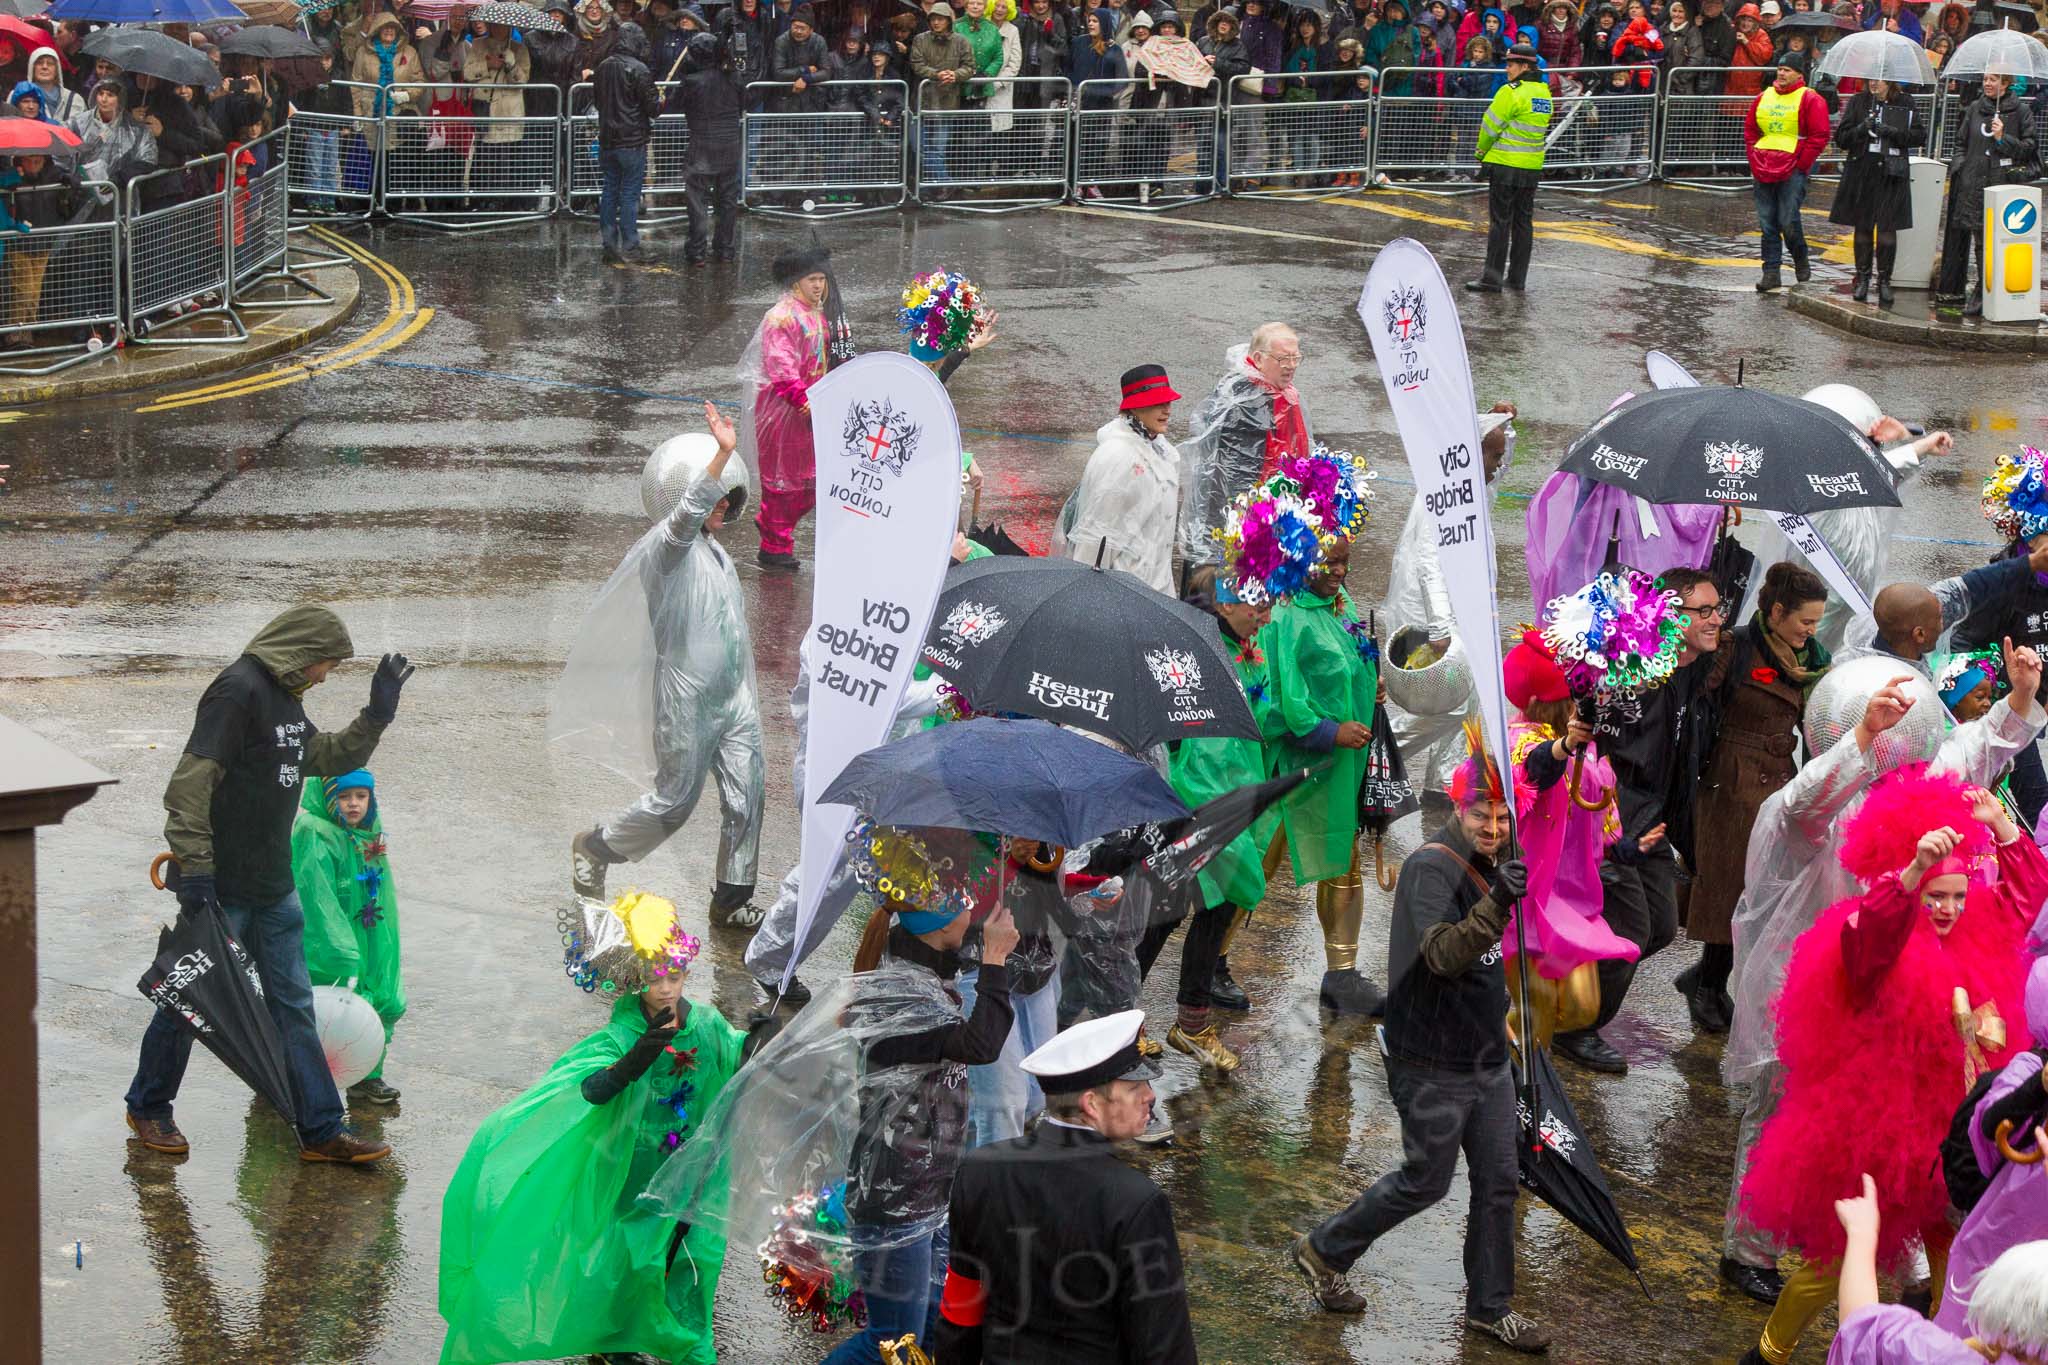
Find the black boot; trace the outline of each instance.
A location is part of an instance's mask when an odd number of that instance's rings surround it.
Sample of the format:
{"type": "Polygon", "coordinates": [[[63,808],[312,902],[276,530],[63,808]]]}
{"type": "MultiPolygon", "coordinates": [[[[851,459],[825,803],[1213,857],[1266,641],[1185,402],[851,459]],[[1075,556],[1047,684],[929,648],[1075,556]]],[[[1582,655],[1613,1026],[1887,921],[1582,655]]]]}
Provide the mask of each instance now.
{"type": "Polygon", "coordinates": [[[1212,974],[1209,993],[1212,1007],[1237,1012],[1249,1011],[1252,1005],[1247,994],[1232,978],[1227,957],[1219,957],[1212,974]]]}
{"type": "Polygon", "coordinates": [[[1889,243],[1879,242],[1875,252],[1875,262],[1877,281],[1877,298],[1881,307],[1890,308],[1894,300],[1891,285],[1891,277],[1897,254],[1896,236],[1889,243]]]}
{"type": "Polygon", "coordinates": [[[1326,971],[1319,988],[1319,1002],[1322,1008],[1339,1015],[1368,1016],[1378,1017],[1384,1014],[1386,999],[1384,991],[1354,968],[1326,971]]]}
{"type": "Polygon", "coordinates": [[[1877,275],[1877,297],[1879,305],[1884,308],[1890,308],[1894,302],[1894,296],[1889,273],[1877,275]]]}
{"type": "Polygon", "coordinates": [[[1851,294],[1852,300],[1861,303],[1867,301],[1870,287],[1870,274],[1866,271],[1859,271],[1854,275],[1851,294]]]}
{"type": "Polygon", "coordinates": [[[1852,299],[1859,303],[1867,301],[1872,267],[1872,244],[1858,229],[1853,235],[1855,266],[1852,299]]]}

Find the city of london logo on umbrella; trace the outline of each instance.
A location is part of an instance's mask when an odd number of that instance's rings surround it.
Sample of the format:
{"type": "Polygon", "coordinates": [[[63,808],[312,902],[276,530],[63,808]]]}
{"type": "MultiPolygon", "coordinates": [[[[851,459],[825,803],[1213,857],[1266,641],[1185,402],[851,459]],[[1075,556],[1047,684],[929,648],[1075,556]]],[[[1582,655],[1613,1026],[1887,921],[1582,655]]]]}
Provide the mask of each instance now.
{"type": "Polygon", "coordinates": [[[946,640],[956,648],[984,643],[1001,631],[1009,623],[1004,615],[978,602],[963,601],[954,605],[942,623],[941,630],[946,640]]]}
{"type": "Polygon", "coordinates": [[[1707,442],[1704,452],[1709,474],[1717,479],[1717,490],[1726,501],[1755,501],[1755,495],[1747,490],[1748,481],[1759,474],[1763,467],[1764,454],[1760,448],[1740,441],[1707,442]]]}
{"type": "Polygon", "coordinates": [[[1425,299],[1419,286],[1397,285],[1384,302],[1383,312],[1387,333],[1396,344],[1404,346],[1418,345],[1425,340],[1427,315],[1425,299]]]}
{"type": "Polygon", "coordinates": [[[1144,658],[1153,678],[1162,692],[1174,693],[1195,691],[1201,687],[1202,676],[1198,661],[1191,653],[1170,647],[1145,652],[1144,658]]]}
{"type": "Polygon", "coordinates": [[[898,476],[916,450],[920,432],[907,413],[897,410],[888,399],[865,403],[855,402],[849,406],[843,433],[844,449],[859,459],[865,467],[898,476]]]}

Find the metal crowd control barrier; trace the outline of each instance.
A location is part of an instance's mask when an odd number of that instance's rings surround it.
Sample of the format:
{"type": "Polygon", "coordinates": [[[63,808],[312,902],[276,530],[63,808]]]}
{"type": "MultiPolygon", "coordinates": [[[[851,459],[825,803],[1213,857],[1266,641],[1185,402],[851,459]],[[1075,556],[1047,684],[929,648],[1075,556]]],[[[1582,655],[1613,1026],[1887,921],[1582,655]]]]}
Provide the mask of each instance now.
{"type": "Polygon", "coordinates": [[[1669,182],[1727,189],[1730,180],[1749,180],[1746,133],[1747,116],[1758,92],[1726,94],[1727,78],[1738,74],[1762,87],[1770,83],[1772,73],[1767,69],[1687,67],[1677,74],[1694,82],[1691,92],[1679,94],[1677,85],[1664,96],[1664,124],[1656,158],[1657,171],[1669,182]]]}
{"type": "Polygon", "coordinates": [[[34,225],[26,234],[7,233],[4,262],[0,262],[0,333],[24,335],[25,344],[0,351],[0,375],[42,376],[115,353],[113,342],[121,320],[120,259],[120,224],[115,215],[119,192],[107,182],[91,181],[80,184],[71,222],[34,225]]]}
{"type": "Polygon", "coordinates": [[[1221,89],[1217,82],[1200,91],[1174,85],[1152,89],[1148,82],[1133,80],[1089,80],[1079,84],[1074,122],[1074,191],[1107,200],[1119,207],[1155,212],[1210,198],[1222,192],[1227,169],[1219,174],[1218,159],[1222,126],[1221,89]]]}
{"type": "Polygon", "coordinates": [[[447,230],[476,230],[550,217],[556,206],[560,168],[560,93],[554,85],[414,85],[388,86],[390,104],[381,123],[383,177],[381,205],[392,219],[447,230]],[[520,112],[493,115],[493,101],[516,101],[520,112]]]}
{"type": "MultiPolygon", "coordinates": [[[[1928,135],[1925,144],[1912,155],[1933,156],[1940,134],[1937,122],[1940,101],[1937,92],[1909,95],[1915,118],[1928,135]]],[[[1831,181],[1839,179],[1846,156],[1845,151],[1834,143],[1833,134],[1839,127],[1842,112],[1839,108],[1831,113],[1830,139],[1814,166],[1812,177],[1831,181]]],[[[1844,96],[1839,103],[1845,108],[1850,97],[1844,96]]]]}
{"type": "MultiPolygon", "coordinates": [[[[380,121],[372,115],[328,114],[299,110],[287,121],[289,185],[294,202],[293,218],[298,221],[350,222],[366,220],[376,211],[381,139],[377,132],[380,121]]],[[[377,87],[338,80],[332,87],[355,96],[360,93],[373,103],[377,87]]]]}
{"type": "Polygon", "coordinates": [[[1478,169],[1476,141],[1491,95],[1493,70],[1388,67],[1380,72],[1380,94],[1373,128],[1371,162],[1374,172],[1392,182],[1449,194],[1481,192],[1484,187],[1474,183],[1478,169]]]}
{"type": "MultiPolygon", "coordinates": [[[[1552,115],[1546,134],[1545,177],[1575,174],[1588,190],[1646,181],[1654,174],[1660,73],[1650,66],[1553,68],[1547,73],[1553,94],[1552,115]]],[[[1567,183],[1552,188],[1574,188],[1567,183]]]]}
{"type": "Polygon", "coordinates": [[[227,242],[229,193],[225,183],[227,157],[217,154],[168,170],[132,179],[127,186],[123,267],[120,272],[132,343],[147,345],[204,345],[239,344],[248,334],[233,307],[227,242]],[[211,317],[223,318],[230,331],[213,336],[167,336],[167,329],[211,317]]]}
{"type": "Polygon", "coordinates": [[[794,95],[791,83],[751,83],[745,90],[748,111],[743,117],[742,205],[776,216],[843,216],[898,207],[908,199],[908,87],[903,81],[833,81],[818,90],[837,106],[821,110],[782,108],[794,95]],[[755,101],[765,101],[764,111],[753,112],[755,101]]]}
{"type": "MultiPolygon", "coordinates": [[[[290,137],[288,124],[238,150],[256,158],[258,164],[238,174],[241,180],[234,189],[229,207],[232,230],[228,236],[233,301],[255,302],[248,297],[261,289],[266,291],[259,305],[265,308],[315,306],[332,301],[332,296],[301,274],[290,262],[290,137]],[[280,296],[267,291],[269,287],[282,285],[305,292],[280,296]]],[[[353,264],[341,258],[325,257],[311,265],[353,264]]]]}
{"type": "Polygon", "coordinates": [[[1953,159],[1962,144],[1968,120],[1967,116],[1976,96],[1977,88],[1974,83],[1966,90],[1959,82],[1945,82],[1940,89],[1938,103],[1939,117],[1926,154],[1947,162],[1953,159]]]}
{"type": "Polygon", "coordinates": [[[1073,88],[1065,78],[1032,77],[970,82],[970,94],[980,87],[1008,91],[1013,105],[1005,110],[980,103],[957,109],[932,108],[931,95],[939,86],[928,79],[920,84],[916,201],[930,205],[946,194],[949,208],[995,213],[1060,203],[1067,195],[1071,123],[1068,110],[1073,88]],[[967,200],[950,198],[953,191],[999,191],[967,200]]]}
{"type": "MultiPolygon", "coordinates": [[[[689,130],[682,113],[663,112],[656,117],[652,128],[638,221],[651,226],[682,220],[689,130]]],[[[598,123],[592,84],[582,83],[570,87],[567,127],[567,172],[564,178],[564,205],[574,217],[595,217],[602,186],[598,123]]],[[[656,84],[666,110],[681,82],[660,82],[656,84]]]]}
{"type": "Polygon", "coordinates": [[[1266,103],[1237,84],[1231,89],[1227,128],[1226,178],[1233,197],[1297,198],[1330,195],[1371,178],[1373,100],[1378,74],[1369,67],[1351,70],[1309,73],[1284,77],[1280,102],[1266,103]]]}

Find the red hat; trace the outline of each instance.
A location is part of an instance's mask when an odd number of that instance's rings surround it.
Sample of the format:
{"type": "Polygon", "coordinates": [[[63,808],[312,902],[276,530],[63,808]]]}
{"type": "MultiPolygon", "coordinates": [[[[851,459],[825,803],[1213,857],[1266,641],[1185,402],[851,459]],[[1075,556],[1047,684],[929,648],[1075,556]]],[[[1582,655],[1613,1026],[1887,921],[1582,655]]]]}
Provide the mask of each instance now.
{"type": "Polygon", "coordinates": [[[1522,642],[1509,651],[1503,662],[1504,685],[1508,701],[1518,709],[1525,710],[1531,703],[1565,700],[1570,694],[1564,673],[1538,630],[1532,628],[1524,631],[1522,642]]]}
{"type": "Polygon", "coordinates": [[[1138,366],[1126,371],[1121,378],[1122,399],[1119,409],[1124,411],[1157,406],[1179,400],[1181,396],[1172,389],[1163,366],[1149,364],[1138,366]]]}

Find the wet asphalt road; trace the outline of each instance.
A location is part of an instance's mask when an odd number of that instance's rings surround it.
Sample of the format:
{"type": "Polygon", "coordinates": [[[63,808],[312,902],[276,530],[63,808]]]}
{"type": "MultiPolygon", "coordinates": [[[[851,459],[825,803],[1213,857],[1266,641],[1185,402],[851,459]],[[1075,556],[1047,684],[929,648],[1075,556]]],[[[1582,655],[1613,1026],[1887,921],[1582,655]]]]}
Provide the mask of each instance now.
{"type": "MultiPolygon", "coordinates": [[[[586,603],[641,528],[636,473],[652,444],[695,423],[699,398],[738,399],[731,365],[772,294],[767,262],[801,230],[753,217],[738,273],[601,269],[590,224],[523,228],[466,239],[384,230],[361,240],[408,276],[437,318],[403,348],[315,381],[138,416],[139,396],[33,411],[5,429],[14,487],[0,499],[0,708],[122,779],[41,841],[41,1062],[47,1358],[56,1361],[426,1362],[439,1351],[434,1279],[441,1191],[473,1128],[601,1017],[561,976],[552,912],[566,891],[567,838],[631,793],[542,743],[548,693],[586,603]],[[132,986],[170,904],[142,880],[161,839],[160,794],[205,683],[277,609],[303,599],[334,604],[366,657],[401,648],[422,666],[376,763],[399,889],[411,1003],[387,1068],[404,1104],[355,1121],[397,1150],[375,1170],[300,1167],[282,1125],[211,1059],[194,1063],[177,1111],[194,1152],[171,1160],[127,1144],[120,1103],[148,1010],[132,986]]],[[[1267,317],[1295,323],[1307,357],[1299,380],[1319,433],[1369,453],[1385,472],[1379,518],[1354,559],[1353,592],[1377,601],[1406,504],[1406,476],[1354,304],[1371,245],[1411,232],[1437,249],[1453,282],[1477,270],[1479,201],[1384,195],[1320,206],[1207,205],[1169,219],[1068,211],[1005,217],[888,215],[827,228],[862,346],[894,344],[894,295],[913,268],[951,265],[977,278],[1002,314],[1001,339],[956,378],[951,393],[990,481],[984,509],[1040,545],[1129,364],[1158,360],[1191,399],[1215,381],[1226,348],[1267,317]]],[[[1944,356],[1844,337],[1756,297],[1738,260],[1755,249],[1746,197],[1642,189],[1583,199],[1546,196],[1531,292],[1465,310],[1479,398],[1518,403],[1524,436],[1497,512],[1506,615],[1527,614],[1520,511],[1565,442],[1624,390],[1645,388],[1640,353],[1659,346],[1700,371],[1794,392],[1839,377],[1867,385],[1896,414],[1957,431],[1961,455],[1914,485],[1893,574],[1940,576],[1990,552],[1973,487],[1997,452],[2040,437],[2047,415],[2025,360],[1944,356]]],[[[1364,1030],[1321,1026],[1312,1005],[1321,943],[1307,899],[1279,884],[1232,957],[1257,1003],[1236,1077],[1210,1090],[1171,1052],[1163,1090],[1181,1142],[1140,1160],[1174,1197],[1205,1361],[1440,1361],[1508,1358],[1461,1333],[1463,1189],[1377,1246],[1355,1273],[1374,1306],[1360,1321],[1319,1315],[1284,1265],[1284,1242],[1395,1161],[1400,1144],[1380,1065],[1364,1030]]],[[[1762,1315],[1713,1276],[1734,1123],[1712,1040],[1694,1040],[1671,980],[1695,954],[1683,941],[1646,967],[1612,1036],[1633,1063],[1625,1081],[1566,1075],[1639,1244],[1652,1300],[1572,1228],[1527,1199],[1518,1217],[1519,1307],[1559,1329],[1558,1361],[1727,1360],[1751,1342],[1762,1315]]],[[[764,884],[796,855],[784,694],[808,611],[809,578],[760,580],[746,529],[734,528],[770,730],[764,884]]],[[[740,1362],[813,1361],[823,1344],[779,1325],[747,1250],[733,1249],[719,1294],[724,1358],[740,1362]]],[[[701,818],[640,869],[640,881],[702,914],[715,826],[701,818]]],[[[714,931],[689,992],[738,1020],[754,1005],[736,933],[714,931]]],[[[316,721],[339,726],[365,697],[370,665],[358,660],[308,697],[316,721]]],[[[1179,950],[1169,948],[1146,993],[1157,1033],[1170,1021],[1179,950]]],[[[1385,964],[1385,900],[1372,888],[1364,961],[1385,964]]],[[[842,969],[852,947],[841,932],[807,976],[842,969]]]]}

